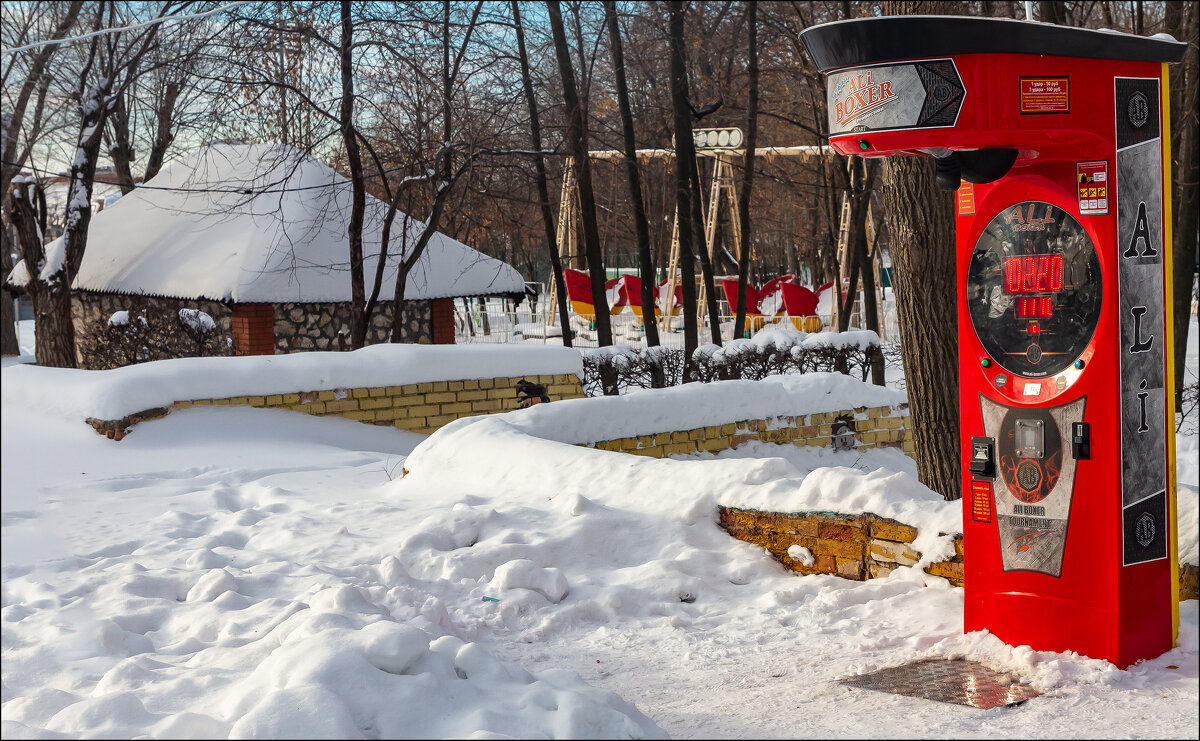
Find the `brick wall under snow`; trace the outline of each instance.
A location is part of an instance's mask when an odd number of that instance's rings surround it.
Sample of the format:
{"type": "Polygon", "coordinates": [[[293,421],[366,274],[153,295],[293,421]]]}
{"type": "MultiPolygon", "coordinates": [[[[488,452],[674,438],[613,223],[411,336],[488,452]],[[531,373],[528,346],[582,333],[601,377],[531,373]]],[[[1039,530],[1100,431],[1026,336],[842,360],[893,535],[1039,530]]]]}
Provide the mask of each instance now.
{"type": "Polygon", "coordinates": [[[197,406],[245,406],[291,410],[316,416],[339,416],[367,423],[427,434],[459,418],[509,411],[517,408],[516,383],[522,379],[544,385],[551,401],[583,397],[579,379],[574,373],[429,382],[380,387],[351,387],[256,396],[242,396],[226,398],[179,400],[167,407],[142,411],[119,420],[87,420],[97,431],[115,440],[121,440],[137,422],[164,416],[172,410],[197,406]]]}
{"type": "MultiPolygon", "coordinates": [[[[886,576],[900,566],[912,566],[920,560],[920,554],[912,545],[917,535],[917,529],[898,521],[871,514],[847,515],[822,512],[781,513],[720,506],[718,523],[733,537],[763,547],[787,568],[802,574],[828,574],[854,580],[864,580],[886,576]],[[814,563],[809,567],[788,555],[788,549],[795,544],[812,552],[814,563]]],[[[955,558],[923,567],[926,573],[948,579],[951,584],[961,587],[964,583],[962,534],[954,534],[955,558]]],[[[1198,570],[1196,565],[1180,564],[1179,601],[1198,599],[1198,570]]]]}
{"type": "MultiPolygon", "coordinates": [[[[886,576],[899,566],[911,566],[918,562],[920,555],[912,546],[917,534],[916,528],[897,521],[872,514],[848,515],[828,513],[782,513],[723,507],[719,508],[719,524],[734,537],[763,547],[788,568],[803,574],[831,574],[854,580],[863,580],[886,576]],[[788,555],[787,550],[794,545],[804,547],[814,555],[814,563],[809,567],[788,555]]],[[[955,557],[948,561],[931,564],[924,569],[927,573],[946,578],[957,587],[963,584],[962,535],[955,534],[955,557]]]]}
{"type": "Polygon", "coordinates": [[[739,420],[723,424],[679,431],[670,430],[594,443],[595,448],[661,458],[676,454],[717,451],[734,448],[751,441],[790,444],[798,447],[813,446],[845,450],[884,447],[895,447],[912,457],[915,449],[909,432],[911,423],[907,403],[896,406],[864,407],[794,416],[777,416],[761,419],[739,420]]]}

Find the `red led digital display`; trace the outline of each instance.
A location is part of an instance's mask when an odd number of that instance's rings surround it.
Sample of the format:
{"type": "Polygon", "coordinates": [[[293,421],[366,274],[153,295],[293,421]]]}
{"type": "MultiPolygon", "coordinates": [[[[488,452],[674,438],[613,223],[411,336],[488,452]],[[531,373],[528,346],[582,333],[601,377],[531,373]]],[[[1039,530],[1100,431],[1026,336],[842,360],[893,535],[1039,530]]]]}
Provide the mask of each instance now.
{"type": "MultiPolygon", "coordinates": [[[[1048,318],[1052,316],[1052,296],[1034,296],[1028,297],[1022,296],[1016,298],[1015,310],[1017,319],[1029,318],[1033,319],[1040,318],[1048,318]]],[[[1030,334],[1040,333],[1040,329],[1035,331],[1031,327],[1030,334]]]]}
{"type": "Polygon", "coordinates": [[[1063,259],[1061,255],[1032,255],[1019,257],[1005,258],[1003,265],[1003,283],[1005,292],[1010,294],[1058,292],[1063,288],[1063,259]]]}

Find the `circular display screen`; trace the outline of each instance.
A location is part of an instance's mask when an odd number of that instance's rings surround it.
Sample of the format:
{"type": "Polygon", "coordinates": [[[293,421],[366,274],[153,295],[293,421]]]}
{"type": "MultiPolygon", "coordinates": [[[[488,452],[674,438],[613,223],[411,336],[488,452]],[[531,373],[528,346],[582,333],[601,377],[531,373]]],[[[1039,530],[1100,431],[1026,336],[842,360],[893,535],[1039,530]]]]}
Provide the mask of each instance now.
{"type": "Polygon", "coordinates": [[[966,300],[973,328],[982,346],[1001,367],[1016,375],[1035,378],[1055,374],[1070,366],[1089,344],[1100,316],[1102,293],[1102,278],[1094,245],[1079,222],[1064,210],[1043,201],[1025,201],[1008,206],[989,223],[977,241],[969,263],[966,287],[966,300]]]}

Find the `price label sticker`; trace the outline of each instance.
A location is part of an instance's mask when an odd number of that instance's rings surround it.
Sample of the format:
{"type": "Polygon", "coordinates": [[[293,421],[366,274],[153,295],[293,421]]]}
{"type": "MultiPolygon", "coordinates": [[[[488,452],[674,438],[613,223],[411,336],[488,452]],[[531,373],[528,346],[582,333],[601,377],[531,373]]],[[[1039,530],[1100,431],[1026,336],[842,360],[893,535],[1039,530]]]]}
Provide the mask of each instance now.
{"type": "Polygon", "coordinates": [[[1070,112],[1069,77],[1019,77],[1020,99],[1020,114],[1053,114],[1070,112]]]}

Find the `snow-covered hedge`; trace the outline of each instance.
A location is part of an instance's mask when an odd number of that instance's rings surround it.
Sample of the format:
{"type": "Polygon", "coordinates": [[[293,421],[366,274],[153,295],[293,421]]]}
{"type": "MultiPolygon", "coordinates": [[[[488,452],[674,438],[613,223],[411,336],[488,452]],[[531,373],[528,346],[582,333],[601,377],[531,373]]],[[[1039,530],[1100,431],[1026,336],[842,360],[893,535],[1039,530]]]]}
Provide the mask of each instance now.
{"type": "MultiPolygon", "coordinates": [[[[693,355],[692,380],[706,382],[717,380],[760,380],[772,375],[827,371],[853,375],[866,380],[873,362],[882,362],[879,336],[873,331],[807,333],[789,329],[773,329],[760,332],[752,338],[732,340],[723,346],[712,344],[699,347],[693,355]]],[[[618,393],[634,388],[659,388],[678,385],[684,380],[684,351],[678,348],[651,347],[642,349],[624,345],[584,350],[584,391],[590,396],[618,393]]]]}

